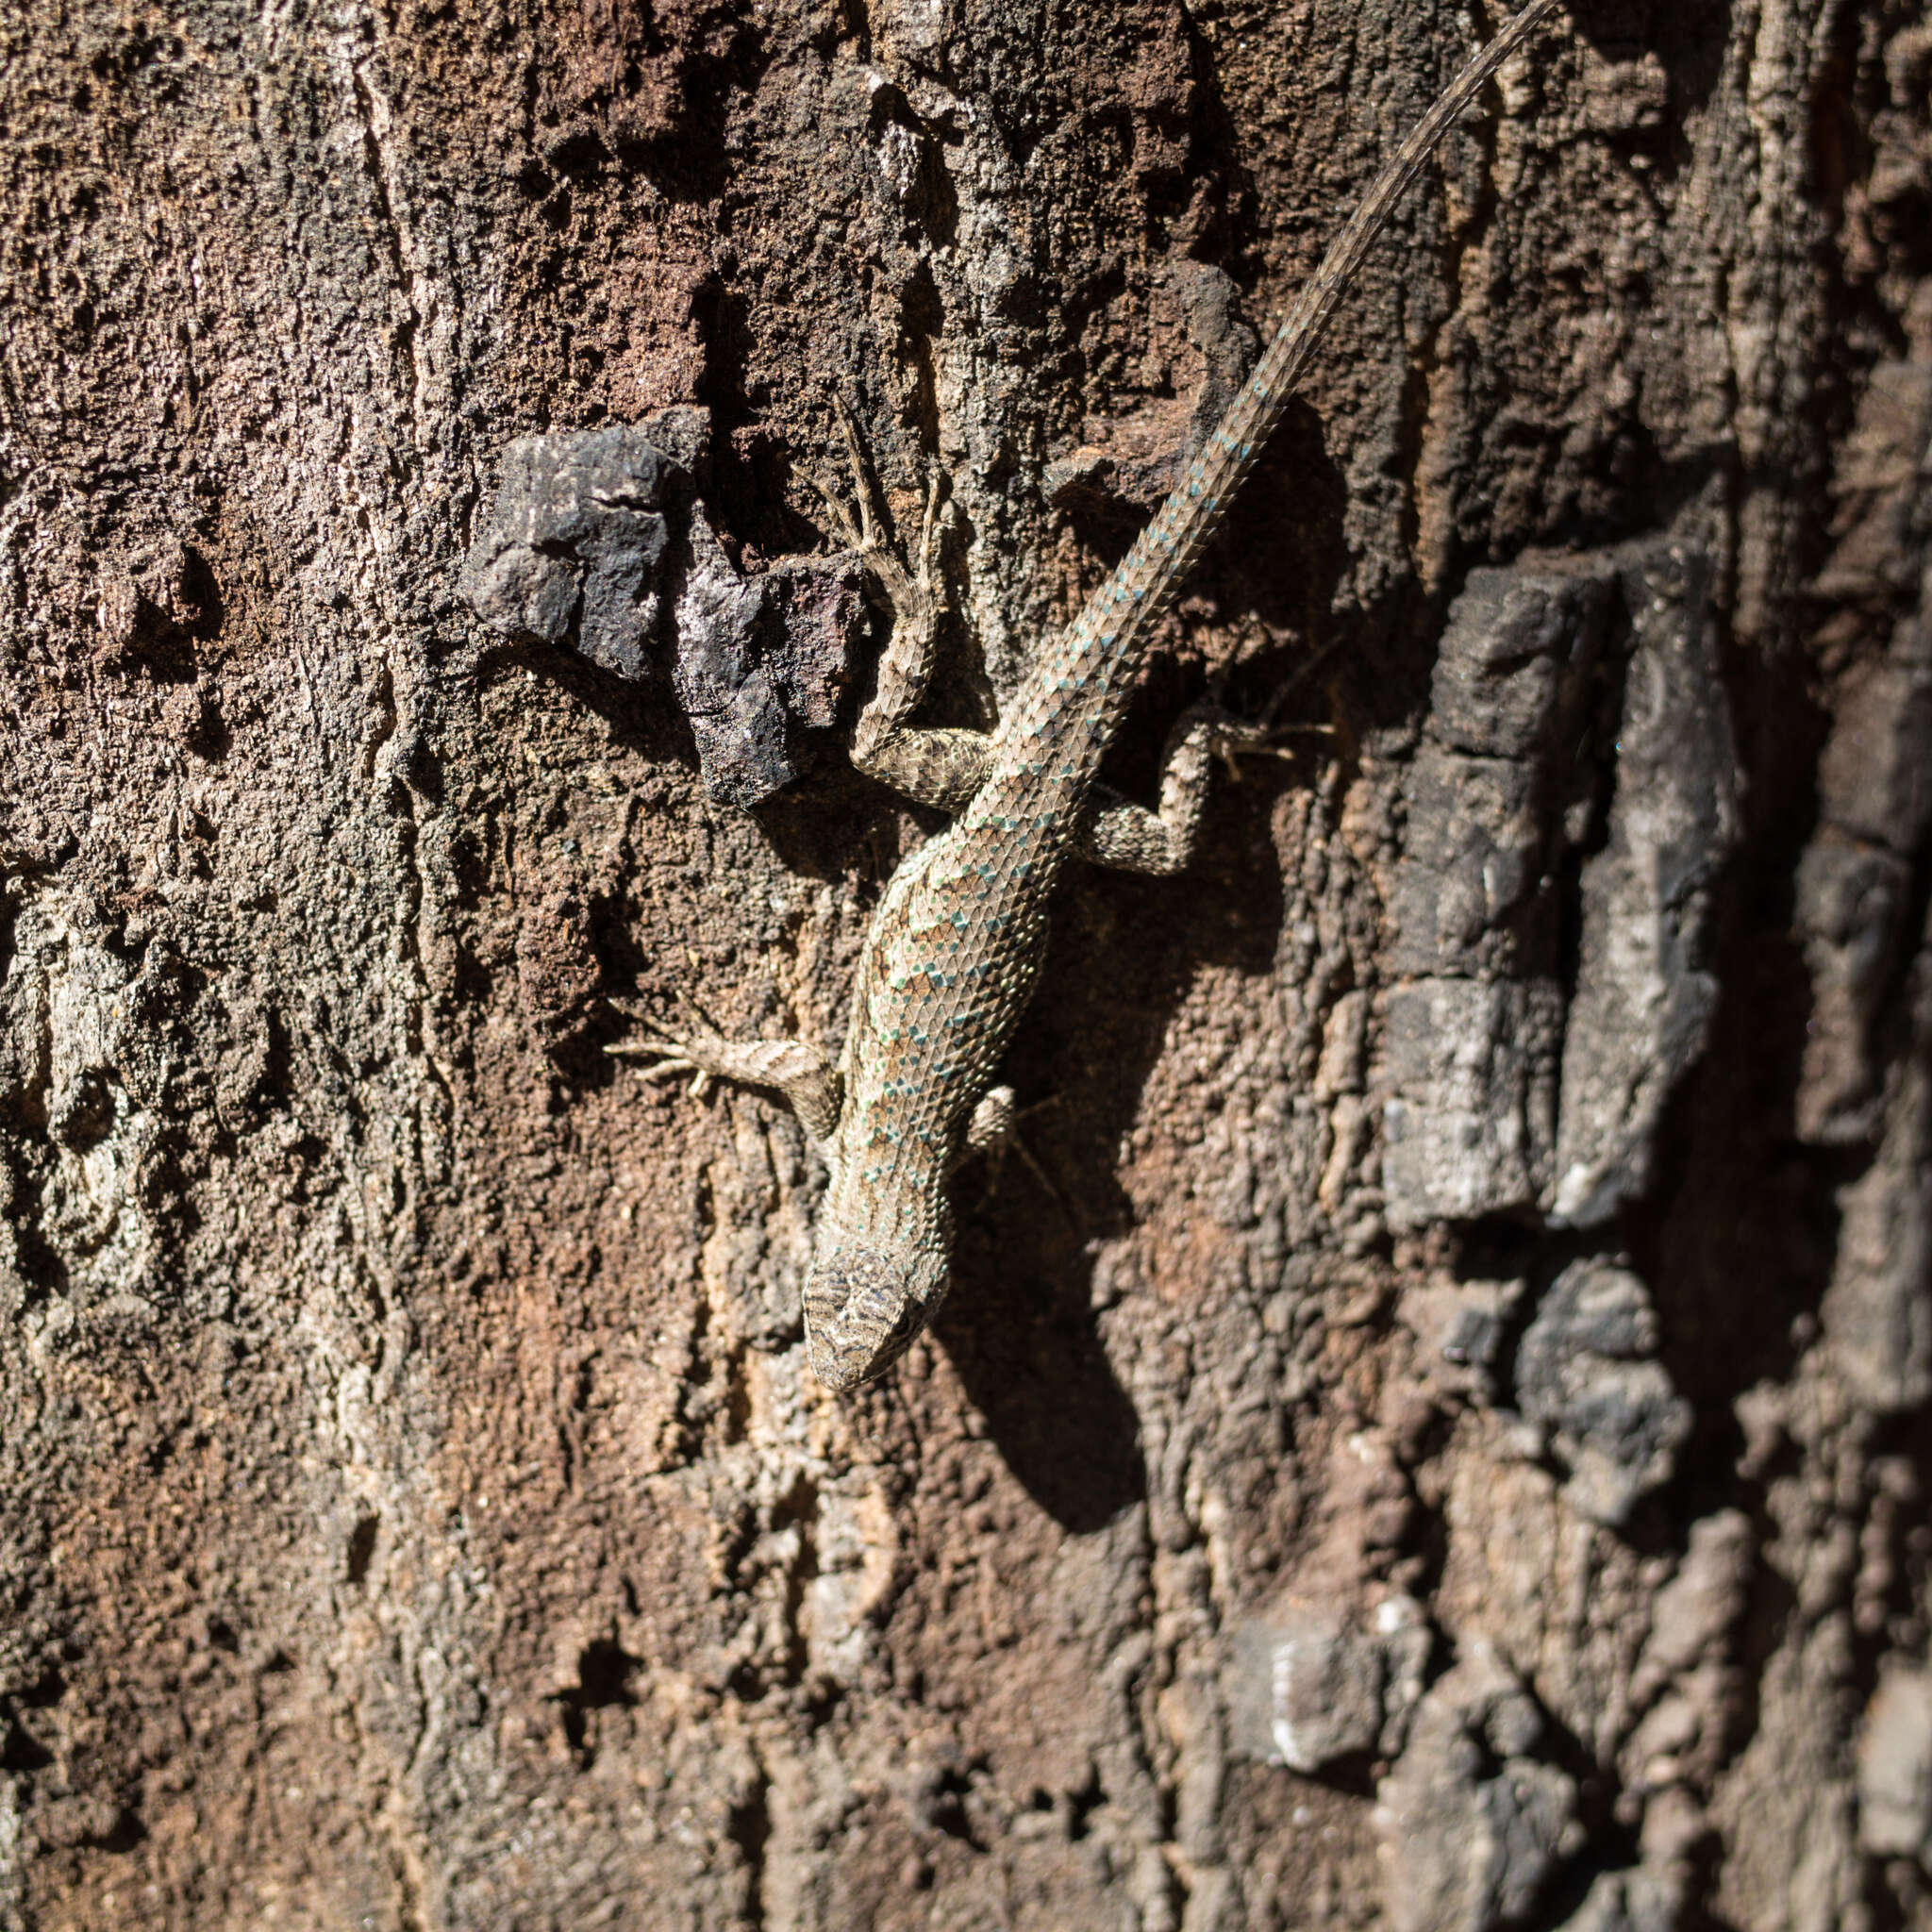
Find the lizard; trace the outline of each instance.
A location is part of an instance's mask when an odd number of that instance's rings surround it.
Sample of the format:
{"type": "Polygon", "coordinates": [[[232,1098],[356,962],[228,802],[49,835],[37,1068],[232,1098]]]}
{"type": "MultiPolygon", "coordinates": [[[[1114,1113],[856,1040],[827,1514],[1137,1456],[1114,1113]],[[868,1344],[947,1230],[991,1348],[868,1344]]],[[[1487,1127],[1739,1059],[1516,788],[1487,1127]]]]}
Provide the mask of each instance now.
{"type": "Polygon", "coordinates": [[[885,1372],[932,1317],[948,1289],[953,1222],[948,1178],[969,1153],[997,1142],[1011,1118],[1011,1091],[993,1084],[1002,1055],[1042,972],[1050,897],[1073,858],[1158,875],[1183,870],[1194,846],[1213,759],[1255,738],[1208,706],[1185,714],[1169,740],[1155,811],[1107,795],[1097,776],[1158,625],[1278,422],[1325,328],[1404,191],[1495,70],[1528,39],[1557,0],[1530,0],[1467,65],[1393,153],[1324,255],[1241,391],[1152,521],[1029,675],[991,733],[912,725],[932,669],[941,607],[935,584],[937,483],[929,486],[913,571],[887,544],[868,497],[857,435],[841,401],[836,411],[859,484],[857,522],[826,492],[892,619],[872,697],[859,712],[850,746],[854,765],[914,800],[953,812],[953,822],[897,866],[875,909],[860,954],[844,1045],[836,1061],[804,1039],[732,1041],[707,1026],[675,1029],[664,1023],[609,1051],[651,1061],[650,1074],[691,1074],[698,1089],[717,1077],[781,1091],[824,1154],[828,1174],[802,1302],[808,1357],[822,1384],[842,1393],[885,1372]]]}

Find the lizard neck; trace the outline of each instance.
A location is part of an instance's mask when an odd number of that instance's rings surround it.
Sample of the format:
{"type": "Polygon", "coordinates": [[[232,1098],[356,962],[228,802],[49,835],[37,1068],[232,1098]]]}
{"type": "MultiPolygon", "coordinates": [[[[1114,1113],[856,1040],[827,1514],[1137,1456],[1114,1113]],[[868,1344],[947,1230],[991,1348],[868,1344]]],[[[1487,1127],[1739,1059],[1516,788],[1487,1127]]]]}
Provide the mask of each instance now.
{"type": "Polygon", "coordinates": [[[936,1257],[941,1292],[953,1232],[953,1216],[944,1182],[948,1163],[941,1150],[944,1133],[929,1131],[940,1124],[904,1118],[905,1109],[877,1104],[858,1109],[834,1150],[832,1178],[814,1230],[814,1268],[820,1268],[838,1253],[867,1252],[891,1259],[906,1272],[936,1257]]]}

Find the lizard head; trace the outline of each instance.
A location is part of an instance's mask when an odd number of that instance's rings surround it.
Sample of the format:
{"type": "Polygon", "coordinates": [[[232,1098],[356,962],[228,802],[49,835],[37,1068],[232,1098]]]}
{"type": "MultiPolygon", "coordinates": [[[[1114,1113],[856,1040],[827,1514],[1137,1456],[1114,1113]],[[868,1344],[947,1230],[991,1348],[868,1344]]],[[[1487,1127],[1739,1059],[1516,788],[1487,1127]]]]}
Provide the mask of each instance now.
{"type": "Polygon", "coordinates": [[[829,1390],[842,1393],[882,1374],[899,1357],[940,1305],[947,1286],[948,1268],[944,1250],[913,1249],[893,1257],[863,1245],[841,1243],[815,1256],[803,1293],[808,1352],[814,1374],[829,1390]]]}

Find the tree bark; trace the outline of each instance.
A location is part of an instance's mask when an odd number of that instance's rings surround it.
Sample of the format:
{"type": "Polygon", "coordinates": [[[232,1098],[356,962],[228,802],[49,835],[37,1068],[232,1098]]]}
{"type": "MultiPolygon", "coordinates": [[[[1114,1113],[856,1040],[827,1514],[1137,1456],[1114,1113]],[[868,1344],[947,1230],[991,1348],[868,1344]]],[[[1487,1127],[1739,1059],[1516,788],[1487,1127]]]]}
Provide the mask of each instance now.
{"type": "Polygon", "coordinates": [[[1168,724],[1204,691],[1278,721],[1283,751],[1214,792],[1200,865],[1177,881],[1081,873],[1061,895],[1044,987],[1008,1058],[1027,1158],[962,1173],[955,1285],[936,1328],[883,1383],[835,1400],[806,1371],[798,1305],[819,1171],[800,1126],[764,1093],[689,1094],[612,1058],[624,1000],[696,1002],[726,1031],[838,1041],[865,923],[892,867],[940,823],[856,778],[841,750],[883,633],[814,480],[846,487],[833,393],[850,402],[903,541],[941,477],[946,658],[927,716],[986,725],[1151,510],[1377,164],[1498,16],[1417,4],[530,0],[192,6],[26,0],[5,22],[0,823],[0,1926],[502,1927],[1790,1928],[1932,1926],[1932,21],[1907,1],[1753,0],[1730,9],[1574,0],[1447,142],[1345,303],[1329,348],[1168,627],[1113,772],[1145,797],[1168,724]]]}

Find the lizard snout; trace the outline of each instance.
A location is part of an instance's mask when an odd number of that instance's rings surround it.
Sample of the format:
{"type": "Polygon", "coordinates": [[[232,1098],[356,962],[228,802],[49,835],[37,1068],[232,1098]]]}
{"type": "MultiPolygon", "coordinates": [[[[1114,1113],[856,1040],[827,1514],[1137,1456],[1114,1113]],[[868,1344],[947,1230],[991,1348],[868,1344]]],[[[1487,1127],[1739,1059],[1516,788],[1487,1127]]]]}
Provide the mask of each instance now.
{"type": "Polygon", "coordinates": [[[895,1257],[869,1247],[841,1244],[815,1257],[803,1294],[808,1357],[815,1375],[834,1392],[845,1392],[882,1374],[900,1356],[943,1298],[948,1280],[944,1253],[916,1250],[895,1257]]]}

